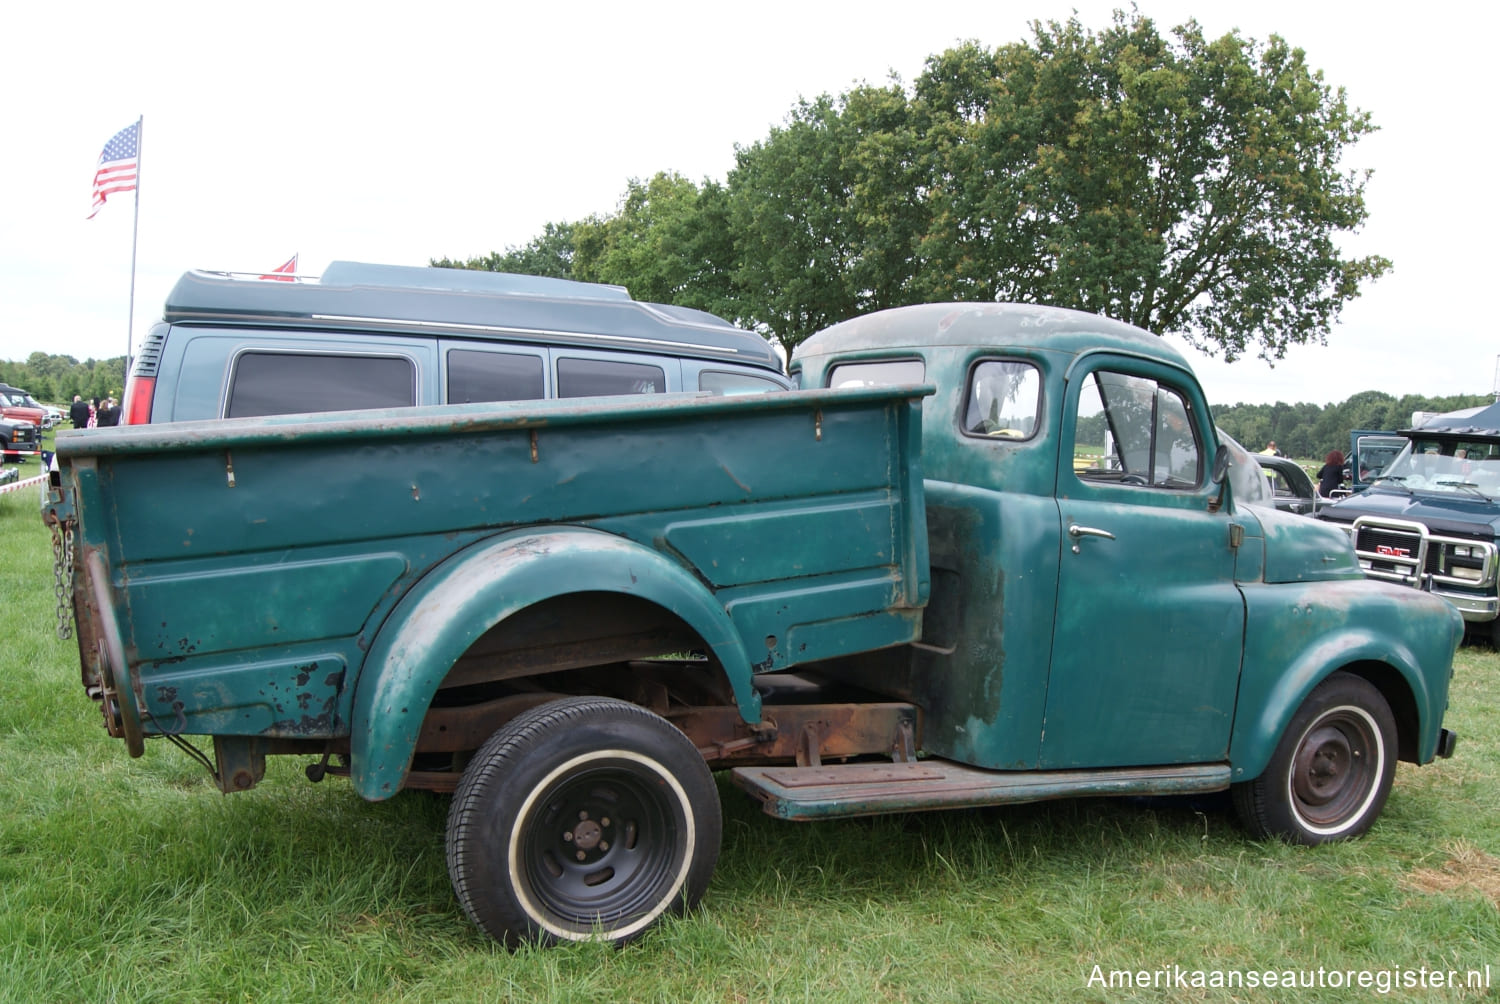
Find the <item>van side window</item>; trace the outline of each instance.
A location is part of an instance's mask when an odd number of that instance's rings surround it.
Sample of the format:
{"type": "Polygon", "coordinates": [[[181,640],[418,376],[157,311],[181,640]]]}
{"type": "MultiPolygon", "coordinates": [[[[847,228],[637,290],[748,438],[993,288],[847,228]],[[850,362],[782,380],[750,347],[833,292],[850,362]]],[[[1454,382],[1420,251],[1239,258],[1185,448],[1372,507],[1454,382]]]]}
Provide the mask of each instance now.
{"type": "Polygon", "coordinates": [[[226,403],[226,418],[404,406],[415,405],[415,373],[411,359],[390,357],[248,352],[240,355],[235,364],[226,403]]]}
{"type": "Polygon", "coordinates": [[[448,388],[447,403],[472,403],[476,402],[537,400],[545,397],[545,378],[543,361],[541,356],[509,353],[457,350],[447,352],[448,388]]]}
{"type": "Polygon", "coordinates": [[[733,395],[767,393],[784,390],[782,385],[772,380],[744,373],[721,371],[704,371],[699,374],[699,390],[719,395],[733,395]]]}
{"type": "Polygon", "coordinates": [[[659,393],[665,393],[665,373],[660,367],[643,364],[584,358],[565,357],[557,360],[557,397],[564,398],[659,393]]]}

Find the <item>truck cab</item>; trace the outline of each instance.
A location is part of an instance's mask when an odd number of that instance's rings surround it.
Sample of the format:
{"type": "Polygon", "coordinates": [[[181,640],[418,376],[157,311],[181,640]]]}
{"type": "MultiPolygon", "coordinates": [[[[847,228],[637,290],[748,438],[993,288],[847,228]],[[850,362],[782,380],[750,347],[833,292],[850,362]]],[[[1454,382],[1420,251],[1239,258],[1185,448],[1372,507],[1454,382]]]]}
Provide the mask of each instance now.
{"type": "MultiPolygon", "coordinates": [[[[1272,756],[1274,719],[1304,700],[1318,678],[1344,664],[1364,664],[1394,704],[1431,703],[1438,691],[1414,694],[1378,646],[1352,644],[1341,603],[1358,600],[1357,621],[1397,615],[1400,592],[1366,590],[1347,539],[1324,525],[1265,506],[1241,505],[1214,469],[1219,440],[1202,391],[1185,361],[1158,338],[1122,323],[1053,308],[995,304],[902,307],[835,325],[799,346],[790,369],[803,388],[924,380],[938,389],[924,409],[922,460],[927,498],[932,588],[921,647],[882,684],[911,694],[925,706],[925,742],[934,753],[993,768],[1053,769],[1181,763],[1229,763],[1234,781],[1258,777],[1272,756]],[[1319,636],[1331,642],[1322,656],[1310,657],[1319,636]],[[1309,611],[1291,624],[1287,610],[1309,611]]],[[[1452,614],[1431,610],[1422,646],[1441,664],[1452,654],[1452,614]]],[[[1436,749],[1440,737],[1434,727],[1412,749],[1436,749]]]]}

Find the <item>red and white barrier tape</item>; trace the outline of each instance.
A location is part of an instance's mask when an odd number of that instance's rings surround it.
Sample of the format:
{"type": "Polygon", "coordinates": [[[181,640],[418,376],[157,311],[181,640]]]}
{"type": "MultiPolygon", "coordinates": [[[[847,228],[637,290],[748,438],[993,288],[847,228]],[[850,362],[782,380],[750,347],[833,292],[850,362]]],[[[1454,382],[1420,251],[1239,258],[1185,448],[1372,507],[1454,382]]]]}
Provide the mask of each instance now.
{"type": "Polygon", "coordinates": [[[25,480],[11,482],[0,486],[0,494],[12,492],[27,488],[33,488],[37,486],[46,479],[46,475],[42,474],[25,480]]]}

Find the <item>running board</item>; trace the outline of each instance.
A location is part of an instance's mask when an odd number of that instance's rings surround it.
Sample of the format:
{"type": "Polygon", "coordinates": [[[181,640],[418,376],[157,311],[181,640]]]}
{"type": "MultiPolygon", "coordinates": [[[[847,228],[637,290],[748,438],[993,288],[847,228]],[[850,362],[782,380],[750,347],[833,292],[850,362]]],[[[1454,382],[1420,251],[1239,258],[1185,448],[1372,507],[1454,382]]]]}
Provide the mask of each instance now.
{"type": "Polygon", "coordinates": [[[762,802],[765,813],[782,819],[807,820],[1020,803],[1067,797],[1121,795],[1173,795],[1220,791],[1229,788],[1232,775],[1228,764],[1203,764],[1162,767],[1043,771],[990,771],[943,760],[925,760],[911,763],[868,763],[810,767],[741,767],[730,772],[734,783],[762,802]]]}

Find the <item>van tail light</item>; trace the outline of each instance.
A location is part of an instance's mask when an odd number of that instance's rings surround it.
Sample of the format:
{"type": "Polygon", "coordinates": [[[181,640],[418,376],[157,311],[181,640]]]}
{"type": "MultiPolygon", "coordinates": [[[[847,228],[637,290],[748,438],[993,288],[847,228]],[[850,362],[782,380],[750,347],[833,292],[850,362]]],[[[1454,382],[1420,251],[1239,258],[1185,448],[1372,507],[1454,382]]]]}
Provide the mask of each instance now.
{"type": "Polygon", "coordinates": [[[149,424],[151,420],[152,401],[154,394],[155,377],[145,377],[133,375],[127,381],[122,419],[123,425],[149,424]]]}

